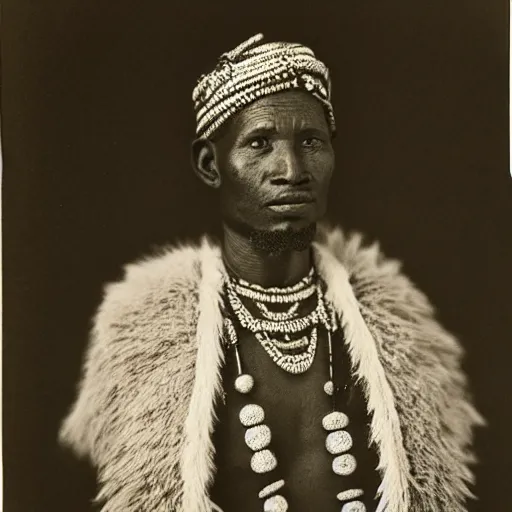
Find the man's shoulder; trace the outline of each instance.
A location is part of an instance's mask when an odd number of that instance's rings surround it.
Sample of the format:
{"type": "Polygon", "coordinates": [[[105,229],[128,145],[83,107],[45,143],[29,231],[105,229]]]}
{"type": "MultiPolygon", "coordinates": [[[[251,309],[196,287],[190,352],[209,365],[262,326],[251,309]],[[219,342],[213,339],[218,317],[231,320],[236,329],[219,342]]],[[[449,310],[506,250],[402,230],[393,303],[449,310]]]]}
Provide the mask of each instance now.
{"type": "Polygon", "coordinates": [[[150,317],[160,310],[176,310],[180,308],[189,310],[196,295],[201,275],[201,253],[202,247],[200,243],[182,243],[173,245],[169,244],[155,248],[149,253],[122,266],[123,275],[119,280],[108,282],[103,286],[103,297],[97,313],[97,320],[103,324],[115,322],[122,318],[130,318],[134,320],[138,317],[150,317]]]}
{"type": "Polygon", "coordinates": [[[400,305],[411,312],[420,312],[424,315],[429,316],[433,315],[435,310],[427,296],[422,292],[416,284],[403,270],[403,263],[400,259],[390,256],[383,251],[380,240],[371,239],[360,231],[346,231],[339,227],[324,227],[320,233],[320,240],[335,257],[342,263],[348,274],[351,285],[359,302],[365,305],[396,307],[400,305]]]}
{"type": "Polygon", "coordinates": [[[444,362],[458,360],[464,353],[459,341],[439,322],[436,309],[429,298],[403,269],[402,260],[387,256],[382,249],[380,241],[370,241],[360,232],[347,233],[336,227],[324,233],[324,243],[343,265],[348,273],[350,283],[366,323],[384,351],[394,352],[398,350],[404,356],[413,354],[416,361],[433,358],[444,362]]]}

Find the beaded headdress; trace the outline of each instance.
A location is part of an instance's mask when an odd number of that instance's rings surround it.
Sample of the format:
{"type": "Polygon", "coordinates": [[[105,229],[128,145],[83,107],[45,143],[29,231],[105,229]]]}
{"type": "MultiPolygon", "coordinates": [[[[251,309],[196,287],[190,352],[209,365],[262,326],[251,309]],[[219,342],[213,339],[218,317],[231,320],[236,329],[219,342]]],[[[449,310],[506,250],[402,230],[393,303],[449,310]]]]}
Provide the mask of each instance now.
{"type": "Polygon", "coordinates": [[[320,101],[324,107],[331,131],[335,132],[335,123],[331,100],[331,82],[328,68],[316,58],[312,50],[298,43],[276,42],[262,43],[263,34],[257,34],[221,56],[215,68],[211,73],[201,76],[192,94],[197,123],[196,130],[197,137],[208,138],[226,121],[249,104],[262,97],[279,92],[292,89],[299,89],[310,93],[320,101]]]}

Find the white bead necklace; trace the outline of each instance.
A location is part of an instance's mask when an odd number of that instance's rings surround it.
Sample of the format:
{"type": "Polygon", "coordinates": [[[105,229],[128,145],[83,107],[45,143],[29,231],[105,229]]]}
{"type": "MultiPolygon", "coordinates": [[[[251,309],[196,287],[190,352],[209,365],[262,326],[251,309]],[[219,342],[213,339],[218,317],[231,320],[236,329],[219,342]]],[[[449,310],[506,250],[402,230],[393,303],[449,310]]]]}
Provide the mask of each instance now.
{"type": "MultiPolygon", "coordinates": [[[[324,298],[320,283],[313,284],[314,273],[313,268],[308,276],[292,287],[277,289],[267,289],[230,278],[227,283],[227,297],[233,313],[241,326],[253,332],[265,350],[279,367],[292,374],[304,373],[312,364],[316,351],[319,328],[324,327],[327,333],[329,356],[329,379],[324,386],[324,392],[332,397],[332,410],[322,420],[322,426],[327,432],[325,448],[333,456],[332,470],[336,475],[345,476],[352,474],[357,466],[357,461],[349,451],[353,445],[352,437],[345,429],[349,423],[349,418],[345,413],[335,410],[334,399],[335,387],[333,379],[332,334],[338,327],[336,315],[333,309],[325,305],[324,298]],[[301,318],[294,318],[300,307],[295,305],[286,312],[273,312],[257,306],[264,316],[267,312],[281,314],[268,320],[256,319],[243,304],[240,295],[259,303],[293,303],[311,296],[316,290],[318,303],[312,313],[301,318]],[[301,333],[311,328],[310,335],[303,335],[295,340],[290,340],[290,335],[301,333]],[[269,333],[285,334],[285,341],[275,340],[269,333]],[[288,300],[288,296],[298,297],[298,295],[306,297],[295,300],[288,300]],[[281,296],[282,300],[278,301],[274,298],[281,296]]],[[[259,404],[247,403],[239,412],[240,423],[245,427],[245,442],[252,453],[250,464],[252,470],[260,475],[274,470],[278,465],[277,457],[271,449],[272,434],[269,426],[265,424],[265,412],[259,404]]],[[[235,390],[244,395],[249,395],[255,386],[254,378],[250,374],[243,371],[239,350],[238,336],[232,319],[227,317],[224,324],[228,346],[235,351],[238,373],[234,383],[235,390]]],[[[258,495],[263,501],[263,512],[288,512],[288,503],[285,497],[279,493],[285,486],[285,479],[279,479],[263,488],[258,495]]],[[[346,489],[337,494],[337,499],[342,502],[341,512],[367,512],[364,503],[358,499],[364,494],[363,489],[346,489]]]]}

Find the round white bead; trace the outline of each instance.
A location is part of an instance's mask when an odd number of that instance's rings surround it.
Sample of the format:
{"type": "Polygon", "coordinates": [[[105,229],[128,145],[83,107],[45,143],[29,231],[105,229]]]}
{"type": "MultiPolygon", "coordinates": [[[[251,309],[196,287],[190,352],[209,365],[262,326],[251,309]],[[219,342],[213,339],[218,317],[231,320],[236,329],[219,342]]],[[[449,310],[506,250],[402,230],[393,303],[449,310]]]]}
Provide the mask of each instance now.
{"type": "Polygon", "coordinates": [[[286,512],[288,509],[288,504],[286,500],[282,495],[276,495],[267,499],[264,504],[264,512],[286,512]]]}
{"type": "Polygon", "coordinates": [[[329,395],[330,396],[332,396],[334,392],[334,383],[330,380],[325,383],[324,388],[325,393],[329,395]]]}
{"type": "Polygon", "coordinates": [[[357,464],[356,460],[354,456],[350,454],[345,454],[340,456],[335,457],[332,463],[332,468],[334,472],[339,475],[346,476],[352,474],[356,468],[357,464]]]}
{"type": "Polygon", "coordinates": [[[277,464],[277,460],[273,453],[270,450],[266,449],[254,453],[251,459],[250,465],[252,470],[257,473],[264,473],[269,472],[276,468],[277,464]]]}
{"type": "Polygon", "coordinates": [[[249,404],[244,406],[241,410],[239,414],[239,419],[243,426],[250,427],[258,424],[263,422],[265,417],[264,412],[262,407],[256,404],[249,404]]]}
{"type": "Polygon", "coordinates": [[[248,374],[242,374],[236,378],[235,383],[235,389],[239,392],[243,394],[249,393],[253,388],[254,384],[254,380],[252,376],[248,374]]]}
{"type": "Polygon", "coordinates": [[[282,479],[268,485],[261,490],[258,495],[259,498],[262,499],[267,497],[274,493],[278,490],[282,488],[286,482],[282,479]]]}
{"type": "Polygon", "coordinates": [[[335,455],[346,452],[352,447],[353,443],[351,435],[347,431],[339,430],[328,434],[326,440],[326,448],[329,453],[335,455]]]}
{"type": "Polygon", "coordinates": [[[343,491],[337,494],[337,499],[341,501],[345,501],[360,497],[365,493],[362,489],[348,489],[350,490],[343,491]]]}
{"type": "Polygon", "coordinates": [[[343,413],[338,411],[334,411],[327,415],[323,418],[322,423],[324,429],[329,431],[338,430],[346,427],[349,423],[349,419],[347,415],[343,413]]]}
{"type": "Polygon", "coordinates": [[[266,425],[258,425],[248,429],[245,433],[245,441],[247,445],[251,450],[256,451],[260,450],[267,447],[270,443],[271,439],[271,433],[270,428],[266,425]]]}
{"type": "Polygon", "coordinates": [[[343,505],[341,512],[366,512],[366,508],[363,502],[359,501],[353,501],[343,505]]]}

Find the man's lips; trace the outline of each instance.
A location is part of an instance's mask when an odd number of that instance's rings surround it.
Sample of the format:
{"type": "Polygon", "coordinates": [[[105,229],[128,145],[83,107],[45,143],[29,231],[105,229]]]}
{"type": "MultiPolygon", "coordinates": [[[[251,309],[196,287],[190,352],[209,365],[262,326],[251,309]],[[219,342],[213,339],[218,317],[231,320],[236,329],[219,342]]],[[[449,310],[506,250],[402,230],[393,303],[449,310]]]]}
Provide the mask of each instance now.
{"type": "Polygon", "coordinates": [[[284,214],[299,215],[303,215],[311,209],[315,202],[314,196],[310,193],[306,192],[296,192],[292,193],[285,193],[277,196],[266,204],[269,209],[277,213],[284,214]]]}
{"type": "Polygon", "coordinates": [[[311,193],[301,192],[294,193],[282,194],[267,202],[265,206],[272,206],[295,205],[301,205],[309,203],[313,203],[315,200],[311,193]]]}
{"type": "Polygon", "coordinates": [[[314,204],[313,202],[303,202],[301,203],[286,203],[269,205],[268,208],[273,211],[279,213],[285,213],[299,215],[306,214],[304,213],[309,212],[314,204]]]}

